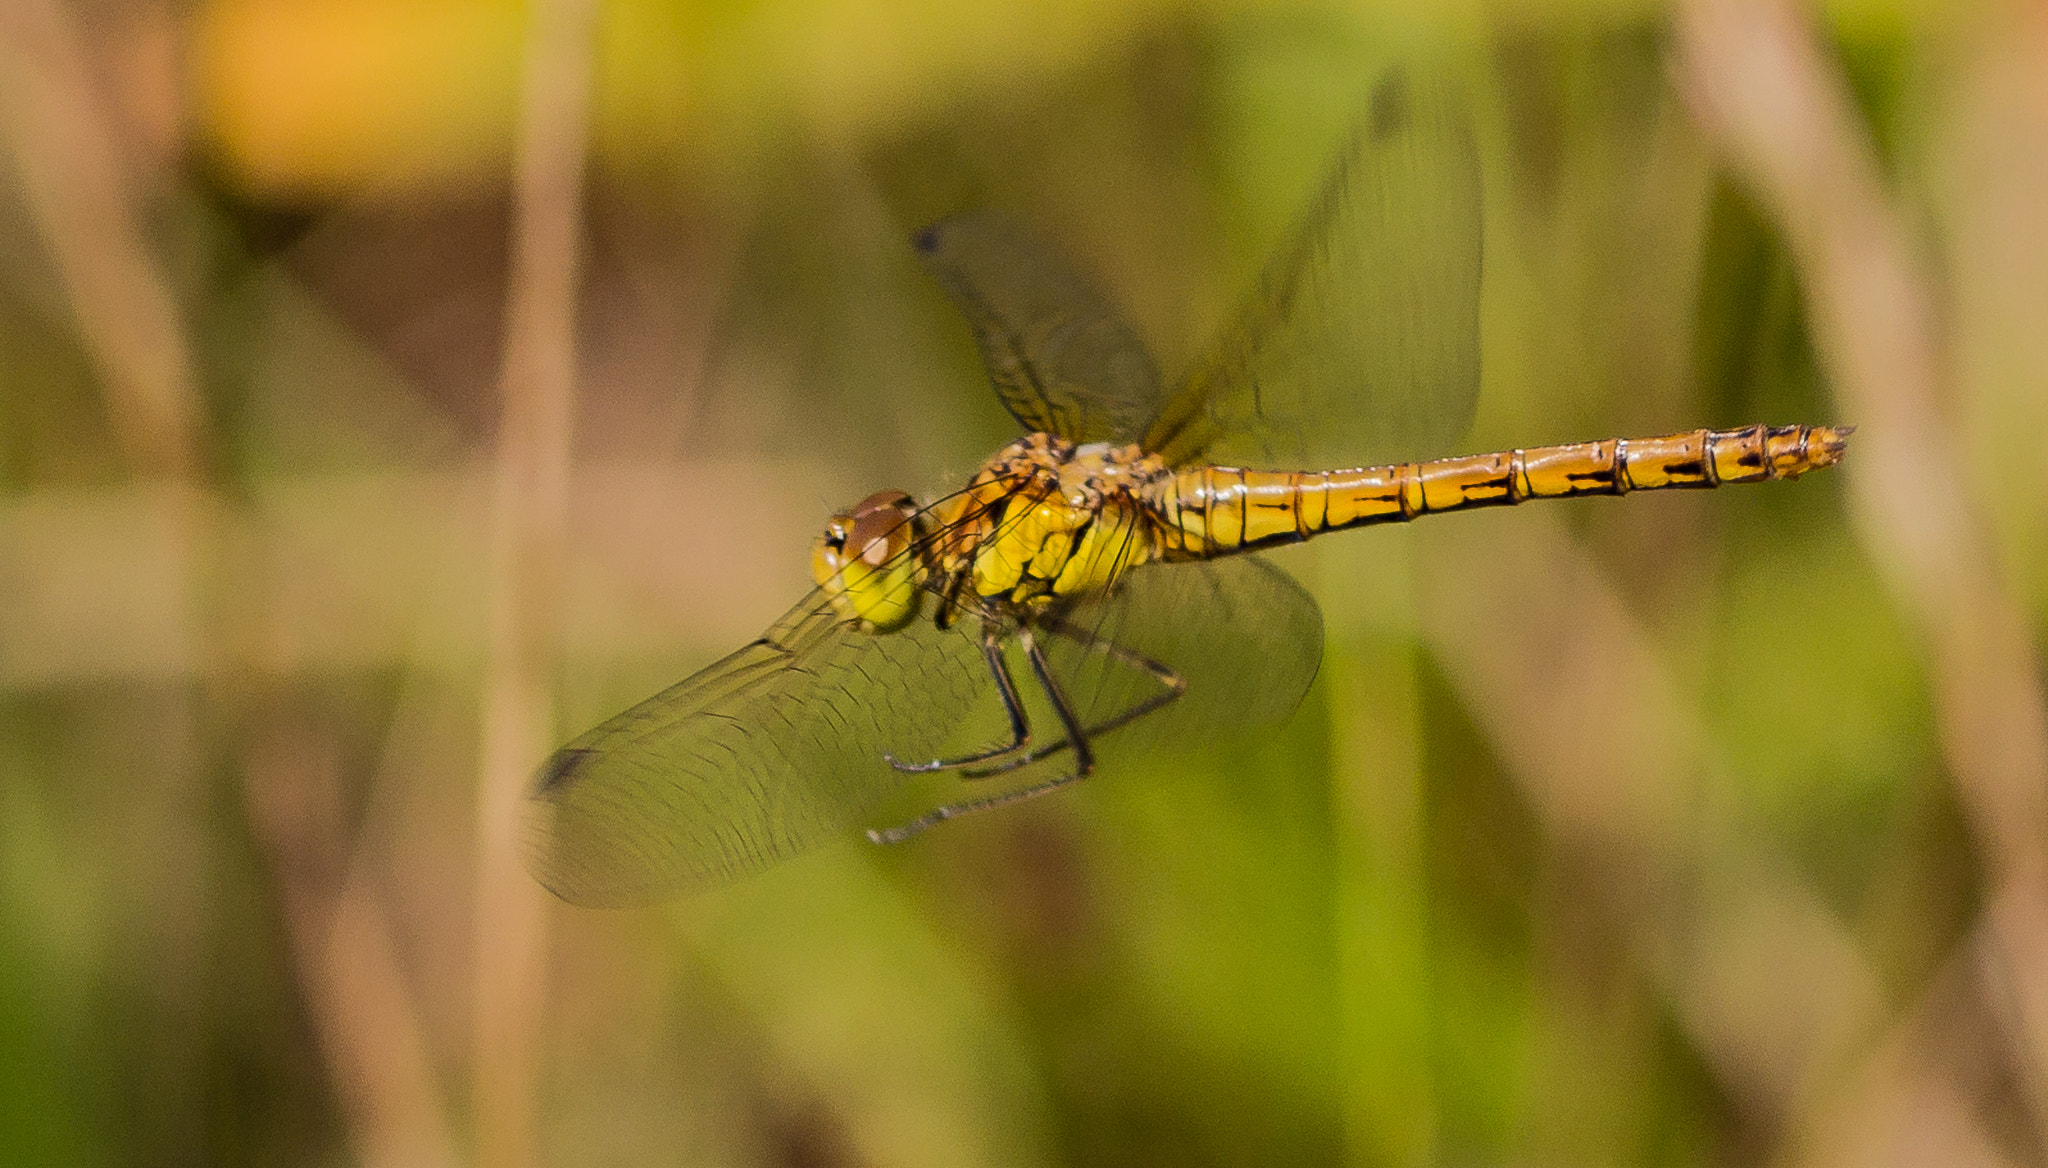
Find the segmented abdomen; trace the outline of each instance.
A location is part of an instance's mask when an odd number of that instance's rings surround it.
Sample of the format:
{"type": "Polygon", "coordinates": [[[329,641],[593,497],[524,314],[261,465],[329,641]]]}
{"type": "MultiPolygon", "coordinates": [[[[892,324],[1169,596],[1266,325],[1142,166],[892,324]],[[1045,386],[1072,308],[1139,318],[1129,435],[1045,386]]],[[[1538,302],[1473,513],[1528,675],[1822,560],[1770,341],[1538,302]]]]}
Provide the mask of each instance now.
{"type": "Polygon", "coordinates": [[[1321,533],[1365,524],[1408,521],[1425,514],[1520,503],[1530,499],[1625,493],[1634,490],[1697,488],[1789,478],[1839,462],[1852,428],[1793,426],[1772,428],[1761,425],[1734,431],[1700,430],[1662,437],[1608,440],[1348,470],[1291,473],[1205,466],[1176,473],[1147,492],[1147,501],[1161,529],[1164,559],[1202,558],[1310,538],[1321,533]]]}

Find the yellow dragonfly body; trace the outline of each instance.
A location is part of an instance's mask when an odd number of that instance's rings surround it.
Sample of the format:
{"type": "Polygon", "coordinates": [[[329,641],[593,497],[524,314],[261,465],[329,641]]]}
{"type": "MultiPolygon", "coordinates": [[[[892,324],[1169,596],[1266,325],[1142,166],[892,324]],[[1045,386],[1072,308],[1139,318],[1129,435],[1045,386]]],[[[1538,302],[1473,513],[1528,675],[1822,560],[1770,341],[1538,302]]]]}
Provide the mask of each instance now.
{"type": "Polygon", "coordinates": [[[1137,337],[1095,290],[1014,222],[984,212],[957,216],[919,232],[915,245],[972,324],[996,392],[1027,432],[984,463],[962,489],[921,504],[904,491],[881,491],[832,518],[812,549],[816,589],[761,639],[566,744],[544,767],[531,802],[532,868],[563,898],[592,905],[637,902],[730,880],[846,831],[921,774],[946,773],[995,792],[947,802],[869,837],[894,843],[950,817],[1045,793],[1089,776],[1106,744],[1146,750],[1279,720],[1300,703],[1321,659],[1321,613],[1300,586],[1254,553],[1342,529],[1532,500],[1791,479],[1840,459],[1849,428],[1765,425],[1332,469],[1253,470],[1218,464],[1234,452],[1309,466],[1357,434],[1362,450],[1443,447],[1466,427],[1478,386],[1479,166],[1456,101],[1396,77],[1377,89],[1358,132],[1296,234],[1220,341],[1178,384],[1165,386],[1137,337]]]}

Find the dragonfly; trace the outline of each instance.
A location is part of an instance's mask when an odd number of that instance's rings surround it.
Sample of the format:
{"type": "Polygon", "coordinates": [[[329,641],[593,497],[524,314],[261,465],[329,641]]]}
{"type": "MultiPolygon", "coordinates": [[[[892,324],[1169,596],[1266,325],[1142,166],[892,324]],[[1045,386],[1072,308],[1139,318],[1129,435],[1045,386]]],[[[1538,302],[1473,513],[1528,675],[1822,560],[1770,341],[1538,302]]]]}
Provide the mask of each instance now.
{"type": "Polygon", "coordinates": [[[1790,479],[1840,460],[1850,427],[1760,425],[1411,461],[1340,461],[1344,453],[1445,449],[1468,425],[1478,395],[1482,184],[1472,130],[1453,89],[1395,73],[1376,86],[1348,146],[1228,327],[1182,379],[1170,383],[1107,297],[1025,228],[989,211],[961,213],[916,233],[915,248],[970,324],[995,392],[1024,431],[951,492],[923,501],[885,489],[832,516],[812,547],[813,590],[758,640],[568,742],[543,766],[529,799],[529,863],[538,880],[565,900],[591,906],[641,903],[724,884],[851,831],[927,775],[953,781],[961,794],[868,837],[898,843],[945,820],[1043,795],[1088,778],[1111,749],[1132,753],[1186,746],[1283,720],[1301,702],[1321,662],[1322,614],[1302,586],[1256,553],[1354,527],[1535,500],[1790,479]]]}

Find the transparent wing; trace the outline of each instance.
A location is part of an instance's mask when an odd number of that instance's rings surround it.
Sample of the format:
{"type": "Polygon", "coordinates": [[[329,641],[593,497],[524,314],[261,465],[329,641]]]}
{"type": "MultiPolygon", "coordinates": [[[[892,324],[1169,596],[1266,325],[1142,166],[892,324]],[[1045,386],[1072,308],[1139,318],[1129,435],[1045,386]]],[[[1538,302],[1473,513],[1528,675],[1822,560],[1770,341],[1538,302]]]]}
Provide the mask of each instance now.
{"type": "Polygon", "coordinates": [[[933,758],[990,680],[974,631],[965,624],[943,631],[924,618],[887,635],[862,632],[841,621],[821,592],[815,592],[754,643],[582,735],[557,752],[545,767],[528,809],[529,866],[544,885],[570,902],[589,905],[638,903],[726,882],[823,842],[853,826],[907,779],[883,757],[933,758]]]}
{"type": "MultiPolygon", "coordinates": [[[[1161,696],[1166,685],[1145,661],[1181,679],[1187,688],[1179,699],[1092,737],[1100,777],[1113,779],[1127,760],[1187,752],[1273,727],[1295,710],[1316,674],[1323,646],[1321,614],[1314,600],[1286,573],[1253,556],[1199,563],[1143,566],[1126,576],[1114,591],[1063,604],[1035,621],[1034,635],[1043,647],[1054,676],[1084,727],[1101,727],[1161,696]]],[[[1062,748],[992,781],[963,784],[955,799],[979,797],[1039,784],[1072,772],[1074,755],[1062,748]]],[[[1030,713],[1035,745],[1039,750],[1064,741],[1058,722],[1014,644],[1010,649],[1011,667],[1030,713]]]]}
{"type": "MultiPolygon", "coordinates": [[[[864,632],[843,622],[822,592],[816,590],[760,639],[575,739],[548,760],[528,806],[528,864],[541,883],[570,902],[598,906],[640,903],[729,881],[816,846],[862,822],[913,780],[887,761],[952,757],[989,742],[1004,718],[973,618],[944,630],[924,617],[886,635],[864,632]]],[[[1321,616],[1313,600],[1287,574],[1249,555],[1205,563],[1147,566],[1131,572],[1114,591],[1058,605],[1037,633],[1057,680],[1085,726],[1101,725],[1162,693],[1161,669],[1186,681],[1184,697],[1101,736],[1095,743],[1104,762],[1168,748],[1182,748],[1278,722],[1295,708],[1315,675],[1322,647],[1321,616]]],[[[1009,654],[1041,745],[1059,739],[1060,730],[1012,643],[1009,654]]],[[[1011,773],[1022,786],[1074,765],[1070,750],[1011,773]]]]}
{"type": "Polygon", "coordinates": [[[1178,388],[1144,437],[1144,446],[1175,466],[1206,461],[1260,465],[1361,465],[1442,453],[1468,427],[1478,391],[1481,252],[1480,174],[1469,122],[1453,86],[1396,73],[1377,85],[1355,135],[1289,244],[1275,259],[1236,319],[1178,388]]]}
{"type": "MultiPolygon", "coordinates": [[[[1145,567],[1131,573],[1113,593],[1082,599],[1063,614],[1068,623],[1165,666],[1185,680],[1186,692],[1179,700],[1103,738],[1103,756],[1188,749],[1276,725],[1294,712],[1317,674],[1324,645],[1321,613],[1315,601],[1289,574],[1253,555],[1202,562],[1145,567]]],[[[1044,638],[1050,660],[1085,724],[1098,724],[1160,690],[1157,680],[1069,637],[1044,638]]]]}
{"type": "Polygon", "coordinates": [[[995,389],[1008,410],[1029,430],[1050,432],[1077,442],[1135,442],[1159,409],[1162,393],[1157,367],[1135,334],[1094,287],[1075,272],[1050,247],[1013,221],[995,212],[977,211],[950,217],[920,231],[914,240],[922,259],[971,323],[995,389]]]}

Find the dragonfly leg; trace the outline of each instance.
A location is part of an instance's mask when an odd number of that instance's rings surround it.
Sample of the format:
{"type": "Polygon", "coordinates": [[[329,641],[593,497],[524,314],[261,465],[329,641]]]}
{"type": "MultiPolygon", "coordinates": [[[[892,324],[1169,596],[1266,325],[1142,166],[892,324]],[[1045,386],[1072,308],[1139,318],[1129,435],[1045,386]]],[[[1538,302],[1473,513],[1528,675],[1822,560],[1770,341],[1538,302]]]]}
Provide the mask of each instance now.
{"type": "Polygon", "coordinates": [[[1029,721],[1002,653],[1000,638],[991,626],[984,625],[981,648],[1010,722],[1012,741],[957,758],[917,763],[907,763],[885,753],[884,758],[896,770],[911,773],[927,773],[969,767],[1024,750],[1030,740],[1029,721]]]}
{"type": "Polygon", "coordinates": [[[896,844],[911,838],[942,822],[970,813],[1004,806],[1052,792],[1086,778],[1094,769],[1095,757],[1086,732],[1080,725],[1064,692],[1055,679],[1035,639],[1027,627],[1018,633],[1036,676],[1076,753],[1076,766],[1073,772],[1052,780],[987,798],[940,806],[910,821],[889,829],[870,829],[866,834],[875,844],[896,844]]]}
{"type": "MultiPolygon", "coordinates": [[[[1151,675],[1163,687],[1161,692],[1133,705],[1085,731],[1083,737],[1090,740],[1145,716],[1179,699],[1186,691],[1186,681],[1174,670],[1155,659],[1057,618],[1041,620],[1042,626],[1128,667],[1151,675]]],[[[990,765],[966,771],[965,778],[976,779],[990,777],[1029,765],[1069,748],[1071,740],[1063,739],[1039,748],[1014,754],[990,765]]]]}

